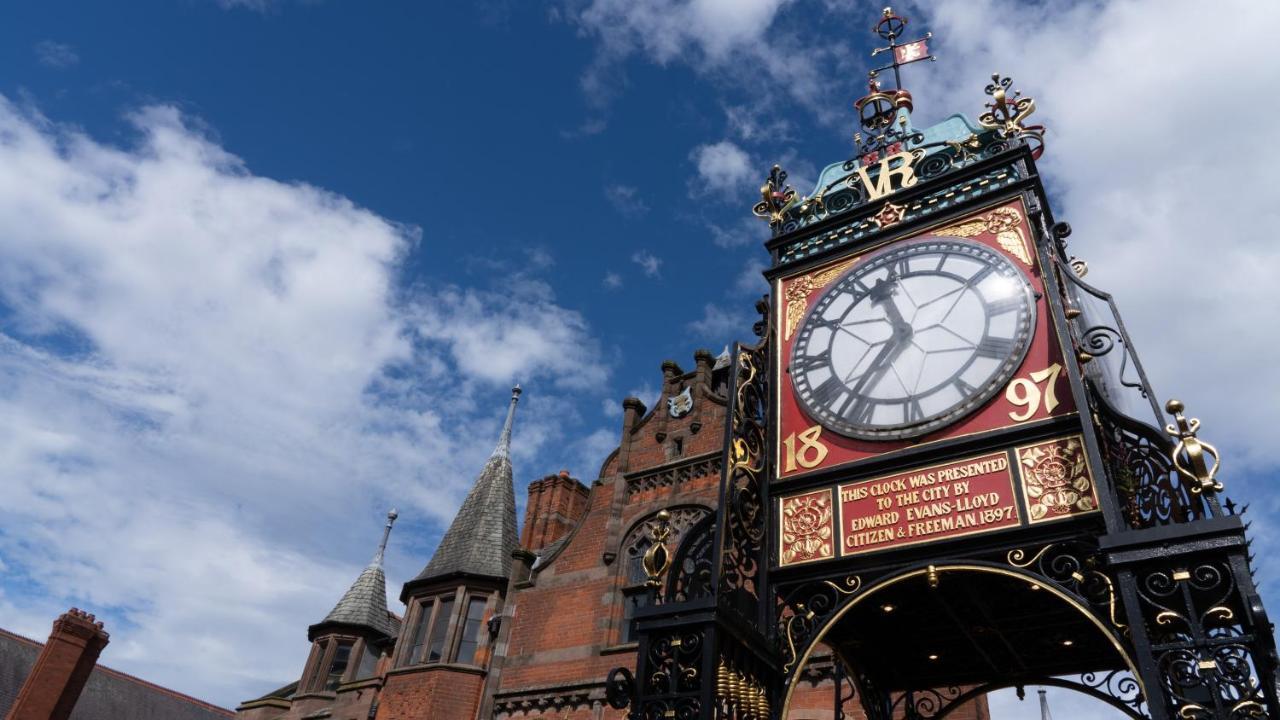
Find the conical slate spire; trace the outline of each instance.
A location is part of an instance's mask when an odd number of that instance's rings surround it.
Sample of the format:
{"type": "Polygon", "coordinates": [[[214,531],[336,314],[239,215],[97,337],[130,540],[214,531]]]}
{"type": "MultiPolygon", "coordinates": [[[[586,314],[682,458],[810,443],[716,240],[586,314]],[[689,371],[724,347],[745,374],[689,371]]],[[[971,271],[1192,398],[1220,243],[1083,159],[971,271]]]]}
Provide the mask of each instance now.
{"type": "Polygon", "coordinates": [[[508,577],[511,555],[517,544],[515,501],[510,456],[510,443],[515,409],[522,391],[517,384],[513,389],[506,419],[498,443],[428,564],[416,579],[425,579],[457,573],[503,578],[508,577]]]}
{"type": "Polygon", "coordinates": [[[382,565],[386,547],[393,524],[398,515],[394,508],[388,514],[381,541],[377,550],[369,564],[361,573],[339,602],[320,624],[337,623],[367,627],[392,638],[396,633],[389,615],[386,600],[386,583],[382,565]]]}

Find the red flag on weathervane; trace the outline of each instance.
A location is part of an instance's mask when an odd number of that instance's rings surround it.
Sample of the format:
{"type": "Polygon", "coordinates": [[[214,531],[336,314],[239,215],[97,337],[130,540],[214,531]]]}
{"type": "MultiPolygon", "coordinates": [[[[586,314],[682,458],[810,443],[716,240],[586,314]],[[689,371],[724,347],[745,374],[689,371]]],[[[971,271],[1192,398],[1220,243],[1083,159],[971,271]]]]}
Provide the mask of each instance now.
{"type": "Polygon", "coordinates": [[[905,64],[928,58],[927,39],[922,39],[914,42],[894,47],[895,59],[898,64],[905,64]]]}

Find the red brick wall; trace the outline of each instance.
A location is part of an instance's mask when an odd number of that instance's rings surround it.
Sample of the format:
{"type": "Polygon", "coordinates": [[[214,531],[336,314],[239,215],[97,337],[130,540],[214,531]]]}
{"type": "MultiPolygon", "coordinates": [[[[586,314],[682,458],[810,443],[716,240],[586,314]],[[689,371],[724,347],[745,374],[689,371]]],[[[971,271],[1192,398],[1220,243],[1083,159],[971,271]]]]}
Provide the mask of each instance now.
{"type": "Polygon", "coordinates": [[[449,665],[427,665],[388,674],[380,699],[376,720],[423,720],[428,718],[443,720],[468,720],[474,717],[478,706],[485,673],[473,668],[449,665]]]}
{"type": "MultiPolygon", "coordinates": [[[[500,708],[503,698],[520,697],[527,701],[517,712],[495,714],[499,718],[609,719],[626,717],[602,704],[597,687],[574,700],[551,701],[554,695],[565,695],[572,686],[600,685],[612,667],[635,665],[634,647],[618,647],[622,629],[625,556],[622,544],[630,527],[663,508],[679,505],[699,505],[713,510],[717,502],[719,470],[629,493],[627,479],[657,467],[682,465],[701,456],[718,457],[722,444],[725,413],[724,401],[710,393],[712,355],[700,352],[692,372],[682,373],[673,362],[664,363],[663,394],[656,407],[639,416],[640,402],[626,402],[620,449],[606,464],[585,501],[585,512],[568,541],[554,556],[542,559],[531,586],[520,589],[513,598],[515,615],[497,692],[500,708]],[[693,409],[681,418],[671,418],[665,400],[687,387],[692,387],[693,409]]],[[[531,491],[529,506],[545,504],[547,479],[531,491]]],[[[526,512],[526,533],[531,514],[526,512]]]]}

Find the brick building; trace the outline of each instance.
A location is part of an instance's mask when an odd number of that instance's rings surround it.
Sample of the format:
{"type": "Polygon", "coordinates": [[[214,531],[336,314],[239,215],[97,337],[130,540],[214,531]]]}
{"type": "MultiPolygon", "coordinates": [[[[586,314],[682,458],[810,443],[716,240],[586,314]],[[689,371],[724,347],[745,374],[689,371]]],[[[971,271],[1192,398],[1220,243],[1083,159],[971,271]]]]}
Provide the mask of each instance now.
{"type": "MultiPolygon", "coordinates": [[[[661,510],[669,513],[667,545],[674,548],[701,523],[713,521],[720,489],[730,356],[699,350],[690,371],[669,360],[662,363],[662,395],[654,409],[633,397],[624,399],[619,444],[588,485],[564,470],[532,482],[519,534],[509,451],[519,387],[514,390],[499,442],[424,570],[402,587],[403,620],[386,607],[382,555],[395,513],[389,517],[377,554],[329,614],[307,631],[313,648],[296,682],[239,706],[237,716],[246,720],[366,720],[621,720],[627,711],[611,709],[605,699],[605,679],[612,668],[635,665],[637,649],[630,620],[635,610],[651,601],[642,564],[661,510]]],[[[831,677],[816,672],[790,715],[794,720],[826,720],[833,717],[831,677]]],[[[962,718],[987,718],[983,704],[962,718]]],[[[849,718],[861,717],[850,701],[849,718]]]]}
{"type": "Polygon", "coordinates": [[[231,711],[96,663],[110,639],[94,616],[74,608],[55,620],[48,640],[43,643],[0,629],[0,717],[10,720],[214,720],[235,717],[231,711]]]}

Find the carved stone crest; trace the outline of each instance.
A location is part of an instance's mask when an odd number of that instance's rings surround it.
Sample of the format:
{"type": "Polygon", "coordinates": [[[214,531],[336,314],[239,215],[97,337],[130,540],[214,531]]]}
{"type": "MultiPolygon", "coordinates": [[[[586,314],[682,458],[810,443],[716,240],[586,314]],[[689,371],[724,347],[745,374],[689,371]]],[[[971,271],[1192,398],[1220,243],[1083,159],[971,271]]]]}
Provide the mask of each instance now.
{"type": "Polygon", "coordinates": [[[683,391],[678,394],[668,398],[667,402],[669,415],[673,418],[679,418],[689,413],[693,407],[693,400],[691,392],[691,387],[686,387],[683,391]]]}

